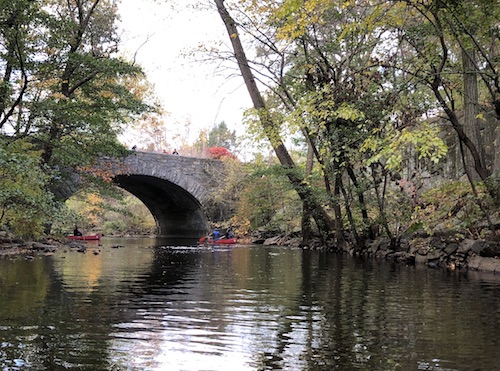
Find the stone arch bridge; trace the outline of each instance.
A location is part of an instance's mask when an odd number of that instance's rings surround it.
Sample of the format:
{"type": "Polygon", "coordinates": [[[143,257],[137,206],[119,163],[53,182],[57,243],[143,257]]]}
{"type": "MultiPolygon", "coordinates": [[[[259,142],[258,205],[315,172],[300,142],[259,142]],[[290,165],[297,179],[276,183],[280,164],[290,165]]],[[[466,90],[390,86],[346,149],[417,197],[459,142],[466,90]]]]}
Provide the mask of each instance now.
{"type": "Polygon", "coordinates": [[[213,211],[214,205],[213,197],[223,179],[223,163],[218,160],[197,158],[166,154],[137,151],[122,159],[102,159],[98,167],[110,173],[114,183],[132,194],[142,201],[152,214],[156,222],[159,236],[180,238],[199,237],[208,233],[208,215],[213,211]]]}

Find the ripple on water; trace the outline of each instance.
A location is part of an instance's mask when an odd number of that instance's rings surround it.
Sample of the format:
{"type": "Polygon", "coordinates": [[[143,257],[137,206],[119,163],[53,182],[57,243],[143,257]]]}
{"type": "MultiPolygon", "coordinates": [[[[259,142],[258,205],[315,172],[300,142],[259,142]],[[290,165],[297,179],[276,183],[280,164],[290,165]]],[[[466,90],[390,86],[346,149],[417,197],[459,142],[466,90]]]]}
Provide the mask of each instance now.
{"type": "Polygon", "coordinates": [[[0,279],[0,369],[53,370],[57,369],[116,370],[319,370],[342,369],[384,370],[423,369],[436,370],[497,369],[500,296],[499,281],[480,278],[475,280],[436,271],[356,260],[349,257],[296,250],[260,247],[138,246],[142,242],[134,241],[136,245],[115,249],[103,247],[99,255],[71,252],[30,262],[9,262],[9,266],[0,266],[0,272],[7,272],[0,279]]]}

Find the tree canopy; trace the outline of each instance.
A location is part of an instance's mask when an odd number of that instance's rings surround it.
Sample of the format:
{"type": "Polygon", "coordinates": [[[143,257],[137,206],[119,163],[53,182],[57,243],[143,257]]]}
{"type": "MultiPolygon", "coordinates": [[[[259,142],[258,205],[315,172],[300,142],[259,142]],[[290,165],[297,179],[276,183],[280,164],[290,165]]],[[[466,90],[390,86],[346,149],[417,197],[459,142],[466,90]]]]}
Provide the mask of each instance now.
{"type": "Polygon", "coordinates": [[[117,136],[128,121],[153,108],[146,98],[143,80],[144,76],[140,67],[123,59],[119,54],[119,38],[117,32],[117,2],[113,0],[48,0],[40,1],[18,0],[14,1],[0,0],[0,130],[3,146],[21,140],[29,142],[40,158],[41,169],[49,176],[47,188],[55,188],[60,180],[64,178],[66,169],[72,169],[91,164],[97,156],[125,154],[125,148],[118,143],[117,136]]]}
{"type": "MultiPolygon", "coordinates": [[[[370,1],[291,0],[275,1],[214,1],[231,41],[234,56],[254,103],[254,121],[273,146],[282,166],[294,169],[295,174],[309,174],[309,182],[303,175],[290,179],[300,196],[309,187],[315,191],[304,198],[304,213],[318,189],[324,192],[323,206],[334,211],[337,243],[342,242],[344,233],[359,244],[380,226],[395,245],[411,223],[410,219],[404,227],[387,210],[389,193],[394,200],[406,195],[409,210],[418,207],[416,197],[422,194],[423,173],[440,173],[442,179],[450,176],[439,163],[448,154],[443,132],[448,126],[452,129],[464,160],[461,167],[475,189],[474,180],[481,179],[489,194],[485,203],[477,200],[481,208],[487,203],[500,205],[498,178],[494,169],[499,170],[498,144],[483,134],[484,123],[498,129],[498,28],[499,10],[488,1],[384,1],[374,3],[370,1]],[[287,158],[285,144],[282,140],[285,130],[301,133],[304,142],[313,156],[324,187],[314,182],[314,173],[287,158]],[[418,186],[418,192],[397,194],[397,190],[407,189],[408,182],[418,186]]],[[[316,219],[319,229],[325,227],[316,219]]]]}

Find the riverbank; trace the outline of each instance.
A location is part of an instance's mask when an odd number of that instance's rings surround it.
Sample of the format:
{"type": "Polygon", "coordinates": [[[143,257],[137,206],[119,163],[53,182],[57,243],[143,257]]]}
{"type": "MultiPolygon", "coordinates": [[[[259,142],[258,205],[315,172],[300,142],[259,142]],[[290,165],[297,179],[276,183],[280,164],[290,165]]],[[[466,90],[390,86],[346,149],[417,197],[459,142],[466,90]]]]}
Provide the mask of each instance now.
{"type": "MultiPolygon", "coordinates": [[[[430,267],[451,270],[466,270],[488,272],[500,275],[500,241],[492,240],[484,240],[464,238],[459,235],[448,235],[444,234],[431,236],[417,235],[401,239],[397,248],[392,247],[389,240],[383,238],[366,241],[363,247],[348,245],[343,247],[323,246],[318,238],[312,242],[310,246],[301,246],[301,238],[297,236],[287,236],[267,232],[256,235],[252,238],[240,239],[239,243],[247,243],[262,244],[266,246],[284,246],[308,249],[326,250],[338,253],[345,253],[356,256],[379,259],[406,264],[418,264],[430,267]]],[[[25,256],[29,258],[38,255],[51,255],[59,248],[85,249],[85,244],[79,242],[54,238],[49,238],[38,241],[24,241],[2,235],[0,239],[0,256],[25,256]]]]}
{"type": "MultiPolygon", "coordinates": [[[[329,246],[322,245],[318,238],[309,246],[301,246],[301,240],[298,236],[286,237],[282,235],[269,236],[269,234],[256,236],[252,239],[252,243],[261,243],[269,246],[276,245],[298,247],[305,249],[321,249],[363,257],[380,259],[405,264],[421,264],[433,268],[453,270],[466,270],[488,272],[495,274],[500,274],[500,241],[484,239],[486,240],[465,238],[458,234],[449,234],[443,233],[435,236],[421,235],[415,235],[402,238],[397,248],[390,245],[390,239],[382,238],[374,240],[369,240],[361,247],[347,244],[343,247],[329,246]]],[[[498,233],[495,237],[500,240],[498,233]]]]}
{"type": "Polygon", "coordinates": [[[76,241],[72,241],[68,239],[48,238],[37,241],[26,241],[11,237],[4,234],[0,236],[0,257],[14,257],[21,256],[30,259],[36,256],[45,255],[51,255],[59,249],[63,248],[72,249],[83,252],[87,249],[86,244],[76,241]]]}

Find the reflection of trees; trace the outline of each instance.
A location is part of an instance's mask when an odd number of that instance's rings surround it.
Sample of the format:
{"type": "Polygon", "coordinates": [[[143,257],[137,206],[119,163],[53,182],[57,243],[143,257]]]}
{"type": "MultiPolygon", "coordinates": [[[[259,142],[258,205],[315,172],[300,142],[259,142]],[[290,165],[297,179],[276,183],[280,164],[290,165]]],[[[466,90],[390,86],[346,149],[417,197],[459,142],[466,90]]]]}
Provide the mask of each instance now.
{"type": "MultiPolygon", "coordinates": [[[[281,254],[289,260],[283,260],[280,253],[272,254],[268,250],[243,258],[252,281],[246,281],[239,268],[238,281],[248,293],[248,308],[241,308],[237,320],[253,327],[249,351],[260,369],[334,369],[408,369],[434,362],[445,364],[441,360],[460,360],[469,361],[477,356],[491,363],[491,342],[498,330],[498,324],[489,327],[482,324],[483,318],[477,313],[488,313],[488,308],[498,307],[493,294],[479,300],[476,284],[464,285],[453,277],[441,277],[447,273],[432,271],[427,268],[417,272],[414,268],[380,262],[365,261],[314,252],[302,252],[281,254]],[[464,348],[465,344],[473,344],[476,355],[468,354],[464,348]],[[477,331],[471,332],[471,323],[477,322],[477,331]],[[466,307],[477,302],[477,308],[466,307]],[[482,350],[477,355],[478,344],[482,350]]],[[[231,332],[231,324],[225,328],[231,332]]]]}
{"type": "Polygon", "coordinates": [[[485,326],[486,314],[498,306],[499,286],[480,281],[465,282],[465,276],[449,277],[450,273],[358,260],[348,257],[317,252],[271,248],[216,248],[207,250],[127,248],[123,249],[106,249],[98,255],[69,252],[62,258],[43,258],[30,262],[18,261],[16,269],[0,259],[0,326],[10,326],[6,336],[0,332],[0,341],[11,344],[0,350],[0,358],[36,360],[39,369],[80,365],[96,370],[110,369],[112,365],[129,369],[136,361],[139,369],[146,356],[155,363],[155,356],[194,350],[193,356],[236,355],[254,369],[414,369],[435,359],[447,359],[466,364],[474,357],[485,370],[492,364],[492,341],[500,329],[497,321],[485,326]],[[202,344],[202,350],[196,349],[196,344],[202,344]]]}
{"type": "MultiPolygon", "coordinates": [[[[116,325],[142,319],[139,312],[148,301],[155,302],[154,295],[166,296],[165,288],[182,280],[183,270],[189,270],[191,265],[186,256],[174,255],[160,256],[152,249],[144,248],[139,250],[107,249],[96,255],[92,254],[92,249],[96,247],[91,246],[85,255],[70,250],[63,257],[13,262],[0,259],[0,326],[8,326],[6,337],[0,336],[0,343],[10,344],[0,350],[0,359],[7,360],[20,359],[30,363],[36,369],[54,369],[79,366],[94,370],[109,370],[112,357],[113,333],[117,331],[116,325]],[[138,307],[134,310],[135,300],[138,307]]],[[[8,365],[1,362],[0,366],[8,365]]]]}
{"type": "Polygon", "coordinates": [[[42,262],[40,259],[33,261],[18,261],[14,263],[8,260],[0,259],[0,320],[8,319],[12,320],[35,313],[42,304],[48,291],[50,280],[42,262]]]}
{"type": "Polygon", "coordinates": [[[478,322],[477,329],[486,330],[478,313],[487,313],[487,308],[495,305],[494,300],[478,300],[473,298],[477,293],[474,285],[464,287],[458,280],[440,277],[447,273],[430,271],[427,267],[417,274],[414,268],[344,258],[336,256],[325,256],[321,258],[315,255],[317,262],[305,263],[303,272],[309,273],[308,283],[304,280],[304,298],[311,298],[302,304],[307,308],[318,307],[313,312],[317,319],[309,321],[308,346],[303,355],[310,369],[327,369],[335,367],[350,369],[354,368],[373,369],[411,369],[437,358],[452,360],[470,360],[477,356],[477,344],[483,344],[483,359],[491,359],[491,340],[498,329],[491,328],[487,333],[471,330],[470,322],[478,322]],[[465,355],[464,344],[475,344],[476,355],[465,355]],[[465,307],[472,302],[477,302],[479,307],[472,310],[465,307]]]}

